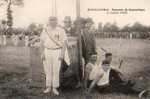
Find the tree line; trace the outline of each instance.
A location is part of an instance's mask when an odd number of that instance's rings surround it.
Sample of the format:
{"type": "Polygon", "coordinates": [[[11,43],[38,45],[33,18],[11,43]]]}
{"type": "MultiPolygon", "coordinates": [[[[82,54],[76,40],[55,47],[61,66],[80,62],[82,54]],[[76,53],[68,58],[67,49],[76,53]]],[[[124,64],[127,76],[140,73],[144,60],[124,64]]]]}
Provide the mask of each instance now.
{"type": "Polygon", "coordinates": [[[132,25],[128,24],[124,26],[121,28],[117,26],[117,23],[107,23],[103,25],[101,24],[103,23],[99,23],[98,26],[96,34],[98,35],[99,33],[99,36],[110,37],[117,37],[130,38],[128,37],[132,36],[132,38],[149,38],[150,36],[150,26],[148,26],[144,25],[139,22],[136,22],[132,25]]]}

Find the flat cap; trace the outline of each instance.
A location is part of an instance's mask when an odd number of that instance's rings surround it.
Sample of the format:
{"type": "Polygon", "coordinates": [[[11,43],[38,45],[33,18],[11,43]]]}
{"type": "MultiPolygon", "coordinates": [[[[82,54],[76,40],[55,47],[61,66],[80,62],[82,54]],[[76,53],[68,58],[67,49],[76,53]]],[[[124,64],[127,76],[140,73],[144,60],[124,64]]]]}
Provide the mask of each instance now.
{"type": "Polygon", "coordinates": [[[57,21],[57,17],[53,16],[50,16],[49,19],[49,21],[57,21]]]}

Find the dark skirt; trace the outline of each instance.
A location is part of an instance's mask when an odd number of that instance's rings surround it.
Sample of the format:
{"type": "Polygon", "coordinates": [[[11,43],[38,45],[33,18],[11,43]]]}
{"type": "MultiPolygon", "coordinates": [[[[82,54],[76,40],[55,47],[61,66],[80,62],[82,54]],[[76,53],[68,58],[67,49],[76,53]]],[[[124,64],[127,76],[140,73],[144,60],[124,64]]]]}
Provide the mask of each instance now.
{"type": "Polygon", "coordinates": [[[78,81],[77,80],[75,72],[75,68],[74,70],[72,66],[68,66],[68,64],[63,60],[61,64],[60,75],[60,88],[65,89],[72,89],[76,87],[74,86],[76,86],[78,81]]]}

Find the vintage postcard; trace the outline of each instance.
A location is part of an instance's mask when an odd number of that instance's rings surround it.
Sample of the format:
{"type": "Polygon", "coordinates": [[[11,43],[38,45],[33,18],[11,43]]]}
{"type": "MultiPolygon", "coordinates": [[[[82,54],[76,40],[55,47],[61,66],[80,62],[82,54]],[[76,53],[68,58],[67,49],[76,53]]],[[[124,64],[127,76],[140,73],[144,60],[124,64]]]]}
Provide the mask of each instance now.
{"type": "Polygon", "coordinates": [[[150,95],[150,20],[150,0],[0,0],[0,99],[149,99],[150,95]]]}

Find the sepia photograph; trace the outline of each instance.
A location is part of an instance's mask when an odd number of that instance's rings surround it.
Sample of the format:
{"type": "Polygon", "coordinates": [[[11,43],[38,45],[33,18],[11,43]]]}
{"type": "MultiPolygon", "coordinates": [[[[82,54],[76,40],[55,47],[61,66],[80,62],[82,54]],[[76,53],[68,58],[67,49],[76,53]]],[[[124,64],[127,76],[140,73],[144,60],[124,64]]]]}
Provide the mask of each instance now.
{"type": "Polygon", "coordinates": [[[0,0],[0,99],[150,99],[150,20],[150,0],[0,0]]]}

